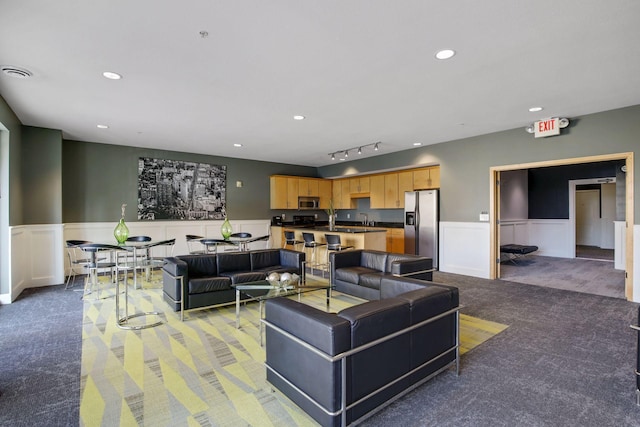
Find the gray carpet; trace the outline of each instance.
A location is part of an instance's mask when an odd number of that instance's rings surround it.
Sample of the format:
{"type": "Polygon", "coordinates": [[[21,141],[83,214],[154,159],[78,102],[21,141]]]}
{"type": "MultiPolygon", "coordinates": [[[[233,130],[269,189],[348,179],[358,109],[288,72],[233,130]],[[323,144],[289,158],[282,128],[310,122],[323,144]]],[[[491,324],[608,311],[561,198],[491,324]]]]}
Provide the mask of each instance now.
{"type": "MultiPolygon", "coordinates": [[[[640,426],[640,409],[635,404],[635,385],[634,370],[636,337],[628,325],[635,322],[637,305],[624,300],[509,282],[485,280],[436,272],[436,281],[457,285],[460,289],[463,313],[510,325],[508,329],[462,357],[461,376],[448,371],[428,382],[364,422],[368,426],[640,426]]],[[[0,425],[25,426],[78,426],[81,344],[82,304],[77,293],[57,287],[27,289],[13,305],[0,307],[0,391],[0,425]]]]}
{"type": "Polygon", "coordinates": [[[637,304],[618,299],[509,282],[485,280],[437,272],[434,280],[459,286],[464,313],[510,325],[508,329],[472,351],[463,357],[460,377],[449,371],[425,384],[366,421],[367,426],[577,426],[640,426],[640,408],[635,405],[635,350],[636,336],[628,325],[637,323],[637,304]]]}
{"type": "Polygon", "coordinates": [[[65,291],[63,286],[26,289],[11,305],[0,305],[0,394],[0,426],[77,426],[79,421],[79,406],[83,304],[78,293],[70,290],[65,291]]]}
{"type": "Polygon", "coordinates": [[[588,293],[625,299],[624,271],[614,269],[614,263],[599,260],[587,259],[575,259],[529,255],[518,259],[516,262],[501,263],[501,276],[502,280],[588,293]]]}

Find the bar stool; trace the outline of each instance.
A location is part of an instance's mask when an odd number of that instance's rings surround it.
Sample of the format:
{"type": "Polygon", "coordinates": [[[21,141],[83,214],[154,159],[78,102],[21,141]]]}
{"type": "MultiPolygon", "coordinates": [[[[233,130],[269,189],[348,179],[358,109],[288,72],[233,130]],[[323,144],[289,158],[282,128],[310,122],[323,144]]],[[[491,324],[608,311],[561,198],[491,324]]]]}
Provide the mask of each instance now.
{"type": "Polygon", "coordinates": [[[337,252],[355,248],[352,246],[343,246],[341,243],[341,236],[332,234],[325,234],[325,238],[327,242],[326,255],[327,264],[326,265],[327,270],[331,273],[330,259],[329,252],[337,252]]]}
{"type": "Polygon", "coordinates": [[[313,272],[313,269],[320,269],[319,267],[324,264],[319,263],[317,257],[317,248],[326,245],[326,243],[315,242],[315,237],[313,233],[303,232],[302,234],[304,241],[304,248],[312,248],[312,252],[310,262],[306,263],[311,269],[313,272]]]}
{"type": "Polygon", "coordinates": [[[284,231],[284,236],[285,240],[284,241],[283,248],[286,248],[287,245],[291,245],[293,248],[295,251],[297,246],[305,243],[304,241],[300,241],[295,239],[295,232],[293,231],[284,231]]]}

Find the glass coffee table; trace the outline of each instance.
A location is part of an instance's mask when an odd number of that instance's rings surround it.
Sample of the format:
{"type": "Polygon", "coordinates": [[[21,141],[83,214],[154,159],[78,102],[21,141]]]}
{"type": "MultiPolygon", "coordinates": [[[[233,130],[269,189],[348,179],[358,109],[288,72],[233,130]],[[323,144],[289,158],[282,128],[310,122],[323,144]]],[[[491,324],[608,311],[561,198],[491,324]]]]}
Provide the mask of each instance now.
{"type": "MultiPolygon", "coordinates": [[[[236,328],[240,329],[240,306],[241,302],[252,301],[254,300],[259,302],[259,318],[262,319],[264,301],[272,298],[298,295],[298,301],[300,301],[301,295],[307,292],[321,290],[326,290],[326,302],[327,308],[329,308],[331,295],[331,287],[329,283],[308,285],[309,284],[289,285],[284,288],[272,285],[265,279],[260,281],[243,283],[235,285],[236,295],[236,328]],[[243,295],[248,298],[241,299],[243,295]]],[[[262,346],[262,325],[260,325],[260,342],[262,346]]]]}

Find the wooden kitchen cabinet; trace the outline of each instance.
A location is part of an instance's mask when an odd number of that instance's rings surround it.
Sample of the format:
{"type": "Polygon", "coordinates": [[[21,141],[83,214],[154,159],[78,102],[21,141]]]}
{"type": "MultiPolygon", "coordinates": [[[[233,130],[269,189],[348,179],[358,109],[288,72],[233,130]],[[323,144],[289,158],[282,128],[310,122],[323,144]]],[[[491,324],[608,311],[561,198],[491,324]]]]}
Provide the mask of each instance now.
{"type": "Polygon", "coordinates": [[[356,178],[352,178],[349,180],[350,184],[350,193],[369,193],[370,189],[370,181],[369,177],[358,177],[356,178]]]}
{"type": "Polygon", "coordinates": [[[298,178],[298,195],[304,197],[308,196],[311,197],[319,197],[319,180],[315,179],[298,178]]]}
{"type": "Polygon", "coordinates": [[[351,209],[352,200],[351,199],[350,184],[350,180],[346,179],[340,181],[341,187],[341,209],[351,209]]]}
{"type": "Polygon", "coordinates": [[[385,208],[404,208],[404,192],[413,190],[413,173],[409,171],[409,172],[390,173],[384,175],[385,187],[385,203],[384,201],[385,208]]]}
{"type": "Polygon", "coordinates": [[[296,178],[287,178],[287,203],[288,209],[298,209],[299,185],[299,180],[296,178]]]}
{"type": "Polygon", "coordinates": [[[415,190],[436,189],[440,187],[440,170],[439,166],[432,166],[434,167],[423,168],[413,171],[413,189],[415,190]]]}
{"type": "Polygon", "coordinates": [[[332,198],[332,181],[324,179],[322,180],[318,180],[319,208],[324,209],[329,209],[330,205],[330,201],[332,198]]]}
{"type": "Polygon", "coordinates": [[[405,253],[404,242],[404,228],[390,228],[391,240],[391,246],[389,250],[392,253],[405,253]]]}
{"type": "Polygon", "coordinates": [[[380,174],[381,175],[373,175],[369,177],[370,183],[370,208],[374,209],[378,209],[385,208],[385,180],[384,175],[380,174]]]}
{"type": "Polygon", "coordinates": [[[287,197],[288,193],[287,186],[287,177],[281,176],[270,176],[270,209],[288,209],[288,201],[287,197]]]}

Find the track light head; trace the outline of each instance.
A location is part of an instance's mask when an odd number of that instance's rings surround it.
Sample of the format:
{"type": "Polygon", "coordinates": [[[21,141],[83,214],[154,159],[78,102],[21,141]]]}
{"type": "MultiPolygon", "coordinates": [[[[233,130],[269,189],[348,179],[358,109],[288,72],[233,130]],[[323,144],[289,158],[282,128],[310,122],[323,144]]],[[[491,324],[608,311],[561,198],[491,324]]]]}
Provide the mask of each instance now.
{"type": "Polygon", "coordinates": [[[331,153],[331,160],[335,160],[335,153],[331,153]]]}
{"type": "Polygon", "coordinates": [[[358,150],[358,154],[361,155],[362,153],[362,147],[359,147],[358,150]]]}
{"type": "Polygon", "coordinates": [[[379,142],[376,142],[374,146],[374,151],[378,151],[379,147],[378,146],[379,142]]]}

